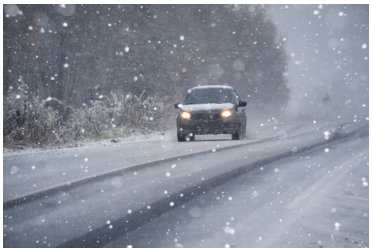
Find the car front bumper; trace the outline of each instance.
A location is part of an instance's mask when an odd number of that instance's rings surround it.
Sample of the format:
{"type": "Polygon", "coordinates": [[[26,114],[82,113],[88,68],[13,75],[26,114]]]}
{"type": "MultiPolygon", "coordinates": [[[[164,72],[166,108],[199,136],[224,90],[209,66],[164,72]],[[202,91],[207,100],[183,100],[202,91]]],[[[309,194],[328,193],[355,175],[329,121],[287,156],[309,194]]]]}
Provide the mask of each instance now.
{"type": "Polygon", "coordinates": [[[228,120],[219,119],[209,120],[199,120],[185,119],[177,118],[177,133],[182,136],[190,136],[190,132],[193,135],[216,134],[233,134],[239,130],[239,123],[232,118],[228,120]]]}

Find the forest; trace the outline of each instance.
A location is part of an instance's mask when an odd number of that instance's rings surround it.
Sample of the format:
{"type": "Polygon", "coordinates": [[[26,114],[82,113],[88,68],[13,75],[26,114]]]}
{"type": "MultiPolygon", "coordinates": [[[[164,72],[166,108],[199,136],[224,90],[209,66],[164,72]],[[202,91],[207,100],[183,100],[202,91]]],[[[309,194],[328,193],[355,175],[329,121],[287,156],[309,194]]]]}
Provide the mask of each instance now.
{"type": "Polygon", "coordinates": [[[131,128],[146,130],[162,129],[169,117],[175,114],[173,103],[182,101],[189,88],[200,85],[231,85],[237,89],[242,99],[247,101],[250,107],[265,112],[281,113],[289,100],[289,91],[286,78],[287,74],[288,56],[286,52],[284,35],[278,33],[265,5],[50,5],[10,5],[4,5],[3,30],[3,125],[4,146],[12,147],[22,144],[47,145],[72,142],[89,137],[98,136],[108,130],[125,130],[131,128]]]}

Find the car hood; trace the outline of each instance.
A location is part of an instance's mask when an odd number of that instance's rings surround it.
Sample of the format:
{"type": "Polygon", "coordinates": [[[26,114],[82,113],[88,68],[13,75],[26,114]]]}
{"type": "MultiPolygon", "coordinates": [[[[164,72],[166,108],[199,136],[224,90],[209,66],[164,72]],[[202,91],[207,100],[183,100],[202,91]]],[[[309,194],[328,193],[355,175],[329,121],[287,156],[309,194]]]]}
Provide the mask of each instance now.
{"type": "Polygon", "coordinates": [[[234,107],[234,105],[230,103],[214,104],[210,103],[208,104],[196,104],[182,105],[182,110],[185,110],[191,112],[203,112],[216,111],[220,111],[226,109],[233,109],[234,107]]]}

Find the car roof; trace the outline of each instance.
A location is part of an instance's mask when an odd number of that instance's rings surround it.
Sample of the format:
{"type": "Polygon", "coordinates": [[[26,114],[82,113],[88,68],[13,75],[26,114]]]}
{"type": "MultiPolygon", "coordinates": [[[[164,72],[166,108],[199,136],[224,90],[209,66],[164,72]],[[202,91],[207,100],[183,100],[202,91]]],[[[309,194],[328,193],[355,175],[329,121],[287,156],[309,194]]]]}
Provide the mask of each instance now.
{"type": "Polygon", "coordinates": [[[200,86],[192,88],[189,90],[209,89],[222,88],[226,89],[230,89],[234,90],[234,88],[230,86],[224,85],[210,85],[206,86],[200,86]]]}

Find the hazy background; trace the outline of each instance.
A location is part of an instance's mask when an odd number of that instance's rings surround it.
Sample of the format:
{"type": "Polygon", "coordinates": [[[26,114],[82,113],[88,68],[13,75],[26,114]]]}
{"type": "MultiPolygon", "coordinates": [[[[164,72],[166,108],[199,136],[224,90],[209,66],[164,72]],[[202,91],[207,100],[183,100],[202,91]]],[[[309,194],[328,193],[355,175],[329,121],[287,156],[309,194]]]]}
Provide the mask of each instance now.
{"type": "Polygon", "coordinates": [[[287,104],[286,115],[292,118],[300,117],[305,118],[315,117],[324,119],[326,115],[326,104],[323,100],[327,92],[331,100],[329,104],[329,119],[340,119],[344,121],[357,120],[365,120],[369,113],[369,9],[368,5],[270,5],[269,11],[279,31],[285,34],[287,52],[290,58],[288,70],[288,83],[291,99],[287,104]]]}
{"type": "Polygon", "coordinates": [[[4,5],[3,28],[3,100],[20,83],[25,82],[28,86],[27,97],[39,96],[41,100],[51,100],[46,106],[51,106],[67,119],[71,110],[66,110],[67,105],[79,109],[94,100],[100,100],[111,92],[124,96],[130,92],[139,96],[146,90],[142,98],[155,95],[173,97],[177,94],[185,96],[188,88],[200,85],[230,85],[238,89],[242,100],[248,101],[247,112],[249,120],[259,121],[258,117],[269,118],[284,118],[288,120],[318,120],[365,121],[368,116],[369,84],[369,10],[367,5],[166,5],[11,5],[4,5]],[[61,103],[54,102],[51,97],[57,98],[61,103]]]}

